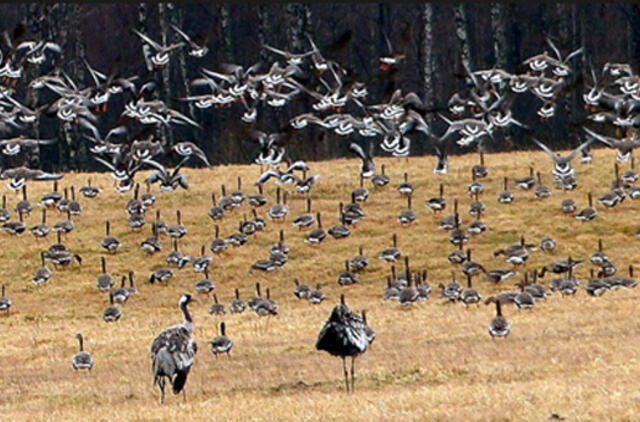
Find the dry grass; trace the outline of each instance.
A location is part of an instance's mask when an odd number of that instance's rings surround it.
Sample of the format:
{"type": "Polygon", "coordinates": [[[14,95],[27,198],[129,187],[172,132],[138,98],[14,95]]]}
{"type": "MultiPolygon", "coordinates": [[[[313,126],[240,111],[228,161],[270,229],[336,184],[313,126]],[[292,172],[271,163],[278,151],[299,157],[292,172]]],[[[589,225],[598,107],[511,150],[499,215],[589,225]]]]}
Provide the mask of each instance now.
{"type": "MultiPolygon", "coordinates": [[[[435,296],[408,309],[379,299],[388,265],[373,257],[390,243],[392,231],[398,232],[400,250],[411,256],[414,268],[429,268],[431,286],[448,279],[451,269],[445,257],[453,249],[424,200],[437,194],[438,182],[444,181],[449,210],[457,194],[465,227],[471,220],[466,209],[471,200],[465,194],[475,156],[452,157],[449,176],[434,177],[432,156],[405,160],[377,159],[378,166],[385,162],[393,183],[385,189],[374,192],[364,207],[368,217],[344,240],[327,239],[321,246],[310,246],[290,223],[268,223],[267,229],[244,246],[214,260],[212,275],[219,298],[227,304],[238,286],[245,301],[254,295],[253,282],[260,280],[280,306],[280,315],[267,323],[251,312],[226,316],[228,334],[234,341],[233,358],[213,358],[205,342],[216,335],[219,318],[208,315],[209,298],[193,305],[199,351],[187,387],[187,400],[170,395],[162,406],[153,387],[148,349],[157,332],[182,320],[176,305],[180,293],[192,290],[200,276],[188,268],[178,272],[167,288],[145,282],[153,269],[163,264],[171,242],[163,238],[163,252],[150,258],[137,245],[150,231],[131,233],[123,205],[131,196],[114,193],[109,175],[93,175],[93,183],[104,189],[97,200],[81,199],[85,209],[65,243],[84,258],[83,265],[56,272],[47,285],[35,288],[29,280],[39,264],[38,251],[55,242],[54,236],[40,243],[27,234],[15,238],[2,233],[4,248],[0,276],[14,305],[2,322],[0,414],[8,420],[164,420],[179,416],[194,420],[425,420],[545,420],[554,412],[573,420],[634,420],[640,412],[638,349],[637,289],[611,292],[595,300],[582,290],[574,297],[564,299],[555,294],[528,313],[509,306],[504,312],[514,327],[506,340],[492,340],[486,331],[495,309],[491,306],[470,307],[442,304],[435,296]],[[367,309],[369,321],[379,335],[371,350],[356,361],[356,395],[345,395],[340,361],[314,349],[316,336],[341,292],[346,292],[348,304],[356,310],[367,309]],[[112,275],[136,270],[139,293],[123,306],[123,317],[115,324],[105,324],[100,317],[109,300],[95,288],[105,218],[112,220],[112,232],[124,243],[117,255],[106,258],[112,275]],[[249,276],[249,264],[265,256],[281,227],[286,231],[291,260],[278,272],[249,276]],[[335,282],[345,258],[355,255],[360,243],[373,261],[358,285],[341,289],[335,282]],[[406,168],[416,188],[414,206],[419,218],[411,228],[401,228],[394,218],[406,205],[394,189],[406,168]],[[73,374],[70,361],[77,348],[73,334],[81,331],[97,363],[90,374],[73,374]],[[309,284],[322,283],[328,299],[317,307],[296,300],[291,293],[294,276],[309,284]]],[[[491,268],[506,268],[506,264],[492,257],[492,250],[517,241],[521,233],[533,242],[551,234],[560,243],[554,256],[535,252],[526,266],[530,268],[569,255],[586,259],[596,246],[598,236],[603,236],[606,250],[620,268],[637,261],[635,230],[635,203],[629,200],[612,210],[601,209],[597,220],[585,224],[560,214],[561,190],[545,201],[537,201],[531,192],[518,191],[513,205],[497,204],[503,176],[526,176],[529,163],[542,171],[545,183],[551,186],[549,157],[536,153],[495,154],[485,157],[491,174],[485,182],[488,232],[471,240],[475,260],[491,268]]],[[[155,193],[165,222],[175,223],[175,210],[180,207],[188,233],[181,245],[183,253],[195,254],[213,238],[213,224],[207,216],[210,191],[234,186],[237,174],[244,175],[246,188],[259,174],[254,165],[187,171],[191,189],[171,194],[155,193]]],[[[314,210],[322,210],[324,227],[336,224],[338,199],[348,202],[349,191],[357,185],[358,162],[352,159],[309,164],[322,176],[312,192],[314,210]]],[[[577,165],[579,189],[567,194],[585,207],[588,188],[598,198],[613,177],[614,152],[595,151],[593,165],[577,165]]],[[[222,234],[227,235],[249,207],[244,206],[221,222],[222,234]]],[[[484,297],[511,286],[495,286],[479,281],[476,286],[484,297]]],[[[305,211],[303,198],[290,200],[291,217],[305,211]]],[[[68,174],[63,184],[84,185],[87,175],[68,174]]],[[[29,190],[34,201],[51,186],[32,184],[29,190]]],[[[28,227],[40,220],[38,211],[27,218],[28,227]]],[[[577,275],[584,280],[590,265],[582,264],[577,275]]],[[[20,197],[9,194],[9,204],[12,208],[20,197]]],[[[51,224],[64,216],[50,215],[51,224]]]]}

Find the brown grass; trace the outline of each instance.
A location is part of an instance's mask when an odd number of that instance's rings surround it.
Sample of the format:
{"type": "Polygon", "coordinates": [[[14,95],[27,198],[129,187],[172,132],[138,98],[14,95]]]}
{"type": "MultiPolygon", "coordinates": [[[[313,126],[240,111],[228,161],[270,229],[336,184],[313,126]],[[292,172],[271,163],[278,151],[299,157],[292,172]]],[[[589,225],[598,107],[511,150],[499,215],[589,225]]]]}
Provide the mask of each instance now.
{"type": "MultiPolygon", "coordinates": [[[[225,316],[228,334],[235,342],[232,359],[212,357],[205,342],[216,335],[219,318],[208,315],[209,298],[192,305],[200,348],[187,385],[187,402],[170,394],[161,406],[158,391],[152,388],[149,348],[154,336],[166,327],[182,320],[176,305],[180,292],[191,291],[201,276],[186,267],[165,287],[146,282],[152,270],[163,264],[171,243],[164,237],[162,253],[149,258],[139,248],[139,242],[149,235],[149,227],[135,234],[129,230],[123,204],[132,196],[115,194],[109,174],[93,175],[93,182],[104,190],[96,200],[81,199],[85,209],[65,243],[84,258],[83,265],[56,272],[46,286],[34,287],[29,280],[39,264],[38,252],[56,240],[36,241],[28,233],[16,238],[2,233],[4,248],[0,277],[13,303],[10,315],[0,318],[3,329],[0,356],[0,412],[6,420],[163,420],[178,417],[195,420],[546,420],[553,412],[572,420],[634,420],[640,412],[638,345],[640,334],[637,312],[638,290],[619,290],[594,300],[582,290],[590,265],[578,267],[581,289],[574,298],[554,295],[528,312],[508,306],[504,314],[513,323],[510,337],[493,341],[486,331],[495,309],[491,306],[471,307],[440,304],[437,287],[431,298],[408,309],[379,299],[389,266],[375,257],[397,231],[401,250],[412,257],[413,268],[428,268],[432,287],[448,279],[451,269],[445,257],[453,248],[436,224],[441,220],[423,205],[426,199],[437,194],[438,182],[444,181],[449,213],[457,195],[465,227],[472,220],[466,211],[471,199],[465,194],[475,156],[452,157],[449,176],[433,176],[433,157],[411,158],[407,161],[377,158],[377,166],[386,162],[392,185],[373,194],[364,206],[367,216],[349,238],[337,241],[329,238],[319,247],[302,243],[305,234],[291,227],[292,218],[305,210],[302,196],[290,201],[290,216],[285,223],[268,222],[268,227],[246,245],[214,260],[212,275],[219,299],[228,304],[236,286],[245,300],[253,296],[255,280],[270,288],[281,314],[267,323],[252,312],[225,316]],[[343,291],[353,310],[367,309],[369,322],[379,334],[371,350],[356,361],[356,394],[345,395],[340,361],[314,349],[316,335],[343,291]],[[115,275],[136,271],[139,293],[123,306],[123,317],[115,324],[105,324],[100,317],[109,300],[95,288],[105,218],[112,220],[112,232],[124,243],[117,255],[107,257],[108,270],[115,275]],[[291,261],[275,273],[248,275],[249,264],[266,255],[280,228],[285,228],[291,261]],[[372,263],[358,285],[341,289],[335,282],[345,258],[355,255],[361,243],[372,263]],[[395,189],[406,169],[415,185],[414,207],[419,217],[411,228],[401,228],[394,218],[406,205],[395,189]],[[327,299],[317,307],[297,300],[291,293],[294,276],[309,284],[322,283],[327,299]],[[96,363],[92,373],[74,374],[70,361],[77,348],[74,334],[81,331],[96,363]]],[[[527,269],[569,255],[587,259],[603,235],[605,249],[620,269],[637,262],[635,204],[629,199],[613,210],[601,209],[597,220],[586,224],[560,214],[561,190],[545,201],[536,200],[531,192],[517,191],[514,205],[497,204],[503,176],[516,177],[527,175],[529,163],[542,171],[544,184],[551,185],[551,159],[539,152],[489,155],[486,159],[491,175],[485,182],[488,232],[470,241],[475,260],[491,268],[507,268],[507,264],[492,257],[492,250],[516,242],[522,232],[528,240],[537,242],[546,234],[559,241],[556,254],[532,253],[527,269]]],[[[156,193],[164,221],[175,224],[175,211],[179,206],[189,233],[181,243],[182,253],[195,254],[213,238],[213,224],[207,216],[212,189],[219,193],[221,183],[234,188],[237,174],[243,175],[247,193],[259,170],[254,166],[217,167],[213,170],[187,170],[191,189],[171,194],[156,193]]],[[[357,184],[358,162],[352,159],[309,164],[321,177],[312,192],[314,210],[321,210],[326,229],[337,222],[337,200],[348,202],[349,193],[357,184]]],[[[613,178],[614,152],[598,150],[591,165],[577,165],[579,190],[565,194],[585,207],[588,188],[598,197],[613,178]]],[[[249,207],[245,205],[221,222],[222,235],[229,234],[249,207]]],[[[477,281],[477,289],[486,297],[512,285],[502,287],[477,281]]],[[[49,184],[30,184],[32,202],[51,188],[49,184]]],[[[83,185],[88,175],[67,174],[63,184],[83,185]]],[[[39,211],[27,218],[28,227],[40,221],[39,211]]],[[[11,208],[20,198],[9,193],[11,208]]],[[[50,213],[51,224],[64,216],[50,213]]],[[[269,184],[267,191],[272,197],[276,186],[269,184]]]]}

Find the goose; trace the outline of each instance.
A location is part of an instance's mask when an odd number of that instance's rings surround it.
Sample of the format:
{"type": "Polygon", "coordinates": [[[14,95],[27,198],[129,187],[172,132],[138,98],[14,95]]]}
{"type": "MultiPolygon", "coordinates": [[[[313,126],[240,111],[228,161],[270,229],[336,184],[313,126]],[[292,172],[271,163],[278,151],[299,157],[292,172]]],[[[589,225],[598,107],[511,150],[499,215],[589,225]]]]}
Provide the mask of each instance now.
{"type": "Polygon", "coordinates": [[[457,301],[463,289],[461,285],[456,281],[455,273],[456,272],[452,271],[452,281],[445,286],[440,282],[439,287],[442,291],[439,298],[447,299],[452,302],[457,301]]]}
{"type": "Polygon", "coordinates": [[[364,186],[364,179],[362,175],[360,175],[360,186],[354,189],[352,192],[356,201],[361,202],[366,202],[369,196],[369,191],[364,186]]]}
{"type": "Polygon", "coordinates": [[[486,208],[484,203],[478,199],[478,192],[475,193],[475,198],[474,202],[470,203],[469,208],[469,214],[472,216],[480,217],[485,211],[486,208]]]}
{"type": "Polygon", "coordinates": [[[598,271],[598,276],[600,277],[604,277],[611,276],[615,274],[617,270],[615,264],[610,261],[606,261],[601,264],[600,263],[600,268],[598,271]]]}
{"type": "Polygon", "coordinates": [[[129,290],[126,286],[127,277],[128,276],[124,275],[121,278],[121,285],[119,288],[115,289],[112,291],[115,302],[122,303],[126,302],[129,298],[130,294],[129,290]]]}
{"type": "Polygon", "coordinates": [[[145,209],[154,205],[156,199],[154,194],[151,191],[151,185],[150,181],[146,180],[145,179],[145,183],[147,187],[146,191],[140,198],[141,203],[144,205],[145,209]]]}
{"type": "Polygon", "coordinates": [[[142,215],[146,212],[146,208],[143,204],[139,197],[139,183],[136,183],[134,189],[133,198],[128,201],[125,206],[126,212],[130,215],[142,215]]]}
{"type": "Polygon", "coordinates": [[[465,232],[465,231],[459,228],[459,225],[456,224],[456,228],[452,231],[450,237],[449,235],[449,240],[454,246],[468,242],[469,238],[465,232]]]}
{"type": "MultiPolygon", "coordinates": [[[[528,176],[521,178],[515,180],[515,186],[519,188],[524,190],[528,190],[532,188],[537,180],[534,177],[534,171],[533,167],[529,167],[529,176],[528,176]]],[[[505,191],[507,190],[505,186],[505,191]]]]}
{"type": "Polygon", "coordinates": [[[103,313],[103,320],[106,322],[114,322],[119,320],[122,314],[120,308],[115,305],[114,297],[114,293],[112,290],[109,294],[110,306],[105,309],[103,313]]]}
{"type": "Polygon", "coordinates": [[[56,208],[61,212],[66,212],[68,208],[70,201],[68,198],[68,189],[64,187],[63,193],[64,191],[64,197],[57,202],[56,208]]]}
{"type": "Polygon", "coordinates": [[[66,210],[67,216],[67,220],[58,221],[53,225],[52,230],[55,232],[69,233],[74,230],[75,226],[71,217],[71,212],[70,208],[66,210]]]}
{"type": "Polygon", "coordinates": [[[489,281],[494,283],[498,283],[506,280],[517,273],[511,270],[505,270],[495,269],[484,272],[484,277],[489,281]]]}
{"type": "MultiPolygon", "coordinates": [[[[562,296],[573,295],[576,293],[579,285],[579,281],[577,279],[573,274],[573,267],[570,266],[566,277],[562,279],[562,280],[559,284],[558,289],[562,295],[562,296]]],[[[571,259],[569,256],[569,261],[571,259]]]]}
{"type": "MultiPolygon", "coordinates": [[[[250,195],[247,199],[248,204],[252,206],[253,207],[261,207],[265,205],[268,201],[267,197],[263,194],[263,189],[261,184],[256,185],[258,189],[258,193],[253,195],[250,195]]],[[[214,205],[215,203],[215,197],[214,199],[214,205]]]]}
{"type": "Polygon", "coordinates": [[[344,222],[343,204],[341,201],[339,204],[339,220],[340,224],[333,226],[327,230],[328,234],[332,236],[335,239],[339,239],[343,238],[348,237],[351,233],[350,229],[346,226],[344,222]]]}
{"type": "Polygon", "coordinates": [[[457,245],[458,249],[451,252],[448,256],[448,261],[452,264],[461,264],[467,260],[466,252],[463,251],[463,242],[459,242],[457,245]]]}
{"type": "Polygon", "coordinates": [[[561,178],[565,176],[572,176],[576,171],[571,167],[571,162],[581,151],[589,146],[593,142],[593,138],[583,143],[566,156],[562,156],[552,151],[545,145],[537,139],[533,138],[532,139],[535,143],[553,159],[554,163],[553,175],[557,178],[561,178]]]}
{"type": "Polygon", "coordinates": [[[168,65],[170,57],[169,54],[184,46],[186,42],[173,43],[169,45],[162,45],[151,39],[151,38],[135,29],[130,30],[141,39],[143,43],[143,51],[148,70],[150,71],[155,68],[159,69],[163,69],[168,65]]]}
{"type": "Polygon", "coordinates": [[[610,287],[609,283],[605,280],[599,277],[594,277],[594,270],[590,268],[590,278],[585,285],[585,290],[589,295],[598,297],[603,295],[610,287]]]}
{"type": "Polygon", "coordinates": [[[575,217],[577,219],[584,222],[592,220],[596,218],[598,213],[595,207],[593,207],[592,197],[592,193],[590,191],[588,194],[588,200],[589,206],[581,210],[575,217]]]}
{"type": "Polygon", "coordinates": [[[363,255],[363,247],[361,244],[358,249],[358,255],[357,255],[349,260],[349,268],[354,272],[365,271],[369,263],[369,259],[363,255]]]}
{"type": "Polygon", "coordinates": [[[619,275],[607,277],[607,281],[611,289],[626,288],[633,288],[637,286],[637,281],[633,275],[633,265],[630,264],[628,268],[628,277],[620,276],[619,275]]]}
{"type": "Polygon", "coordinates": [[[383,259],[388,262],[396,262],[402,255],[400,251],[397,246],[397,235],[393,232],[392,239],[392,248],[387,248],[382,251],[379,256],[380,259],[383,259]]]}
{"type": "Polygon", "coordinates": [[[484,184],[476,179],[476,175],[472,170],[472,179],[471,183],[467,186],[467,191],[470,196],[472,196],[476,194],[480,194],[484,193],[484,184]]]}
{"type": "Polygon", "coordinates": [[[491,321],[489,325],[489,333],[492,338],[497,337],[506,337],[510,333],[511,325],[506,318],[502,316],[500,299],[498,301],[495,297],[491,297],[491,301],[496,303],[496,315],[491,321]]]}
{"type": "Polygon", "coordinates": [[[71,189],[71,201],[69,202],[69,206],[68,208],[69,212],[73,215],[80,215],[82,212],[82,205],[76,200],[75,195],[75,190],[73,184],[70,189],[71,189]]]}
{"type": "Polygon", "coordinates": [[[205,278],[199,281],[195,284],[195,290],[198,294],[199,293],[207,294],[214,290],[215,286],[213,282],[209,279],[208,274],[208,270],[206,267],[204,270],[204,276],[205,278]]]}
{"type": "Polygon", "coordinates": [[[227,196],[226,193],[226,189],[225,184],[221,185],[221,197],[218,202],[218,206],[222,208],[225,211],[229,211],[234,208],[235,208],[235,204],[231,196],[227,196]]]}
{"type": "Polygon", "coordinates": [[[185,320],[180,324],[168,328],[159,334],[152,343],[150,351],[152,362],[154,385],[158,384],[161,392],[161,404],[164,398],[165,377],[169,378],[174,394],[183,393],[183,399],[187,399],[184,389],[197,349],[197,343],[193,337],[194,323],[187,307],[193,300],[190,294],[185,293],[180,298],[178,304],[185,320]]]}
{"type": "Polygon", "coordinates": [[[382,296],[384,300],[397,300],[399,299],[400,291],[396,286],[392,286],[391,281],[392,276],[388,276],[387,279],[387,284],[382,296]]]}
{"type": "Polygon", "coordinates": [[[540,248],[543,251],[549,253],[556,249],[556,242],[553,238],[549,237],[545,237],[541,239],[540,248]]]}
{"type": "Polygon", "coordinates": [[[105,236],[102,240],[101,247],[105,249],[109,252],[113,253],[117,251],[121,244],[119,240],[115,237],[110,235],[110,224],[109,220],[106,220],[105,225],[105,236]]]}
{"type": "Polygon", "coordinates": [[[160,239],[158,235],[158,231],[155,224],[151,226],[152,232],[152,236],[147,238],[140,243],[140,246],[143,251],[149,254],[153,254],[162,250],[162,247],[160,239]]]}
{"type": "Polygon", "coordinates": [[[167,264],[179,265],[180,263],[183,259],[184,258],[181,252],[179,251],[178,246],[178,240],[176,239],[172,239],[172,243],[173,249],[167,256],[165,260],[167,264]]]}
{"type": "Polygon", "coordinates": [[[227,247],[227,243],[224,239],[219,237],[219,226],[215,224],[214,228],[215,232],[215,236],[213,240],[210,245],[209,250],[214,253],[217,254],[226,251],[227,247]]]}
{"type": "Polygon", "coordinates": [[[115,281],[111,275],[106,271],[106,261],[104,257],[101,257],[101,266],[102,272],[97,279],[96,286],[100,291],[104,292],[109,290],[115,285],[115,281]]]}
{"type": "Polygon", "coordinates": [[[23,196],[22,200],[17,203],[15,207],[15,212],[18,213],[22,212],[24,214],[28,216],[33,209],[33,206],[29,200],[28,201],[27,193],[27,189],[25,184],[22,188],[22,192],[23,196]]]}
{"type": "Polygon", "coordinates": [[[77,333],[76,336],[79,342],[79,352],[74,355],[72,359],[72,366],[74,371],[86,369],[90,371],[94,365],[94,360],[90,353],[84,350],[83,343],[83,337],[81,333],[77,333]]]}
{"type": "Polygon", "coordinates": [[[307,198],[306,205],[307,205],[306,209],[306,213],[304,213],[295,218],[292,223],[294,227],[298,227],[300,229],[309,227],[315,223],[315,215],[311,211],[311,198],[307,198]]]}
{"type": "Polygon", "coordinates": [[[287,192],[285,192],[282,198],[283,201],[281,205],[280,200],[280,188],[278,187],[276,191],[276,204],[272,205],[272,207],[268,210],[267,215],[273,220],[284,220],[289,212],[289,208],[286,204],[287,192]]]}
{"type": "Polygon", "coordinates": [[[481,212],[476,215],[476,220],[471,222],[468,227],[467,231],[473,235],[477,235],[482,233],[486,230],[487,226],[484,222],[480,220],[481,216],[481,212]]]}
{"type": "Polygon", "coordinates": [[[10,308],[12,304],[11,300],[5,296],[5,286],[3,283],[2,288],[2,290],[0,298],[0,311],[5,311],[8,313],[10,308]]]}
{"type": "Polygon", "coordinates": [[[608,262],[608,256],[603,252],[602,239],[598,239],[598,250],[593,253],[590,257],[590,262],[594,264],[595,265],[601,265],[606,262],[608,262]]]}
{"type": "Polygon", "coordinates": [[[526,271],[524,275],[524,280],[515,286],[518,286],[520,291],[518,293],[514,298],[514,302],[519,309],[532,309],[534,305],[535,301],[533,296],[525,288],[528,284],[528,274],[526,271]]]}
{"type": "Polygon", "coordinates": [[[408,175],[406,171],[404,174],[404,180],[403,182],[399,184],[397,189],[400,194],[404,196],[412,196],[414,189],[414,184],[408,181],[408,175]]]}
{"type": "Polygon", "coordinates": [[[176,238],[179,239],[188,233],[187,232],[186,227],[182,225],[181,215],[181,211],[177,209],[176,214],[177,224],[174,226],[169,226],[167,229],[167,235],[172,238],[176,238]]]}
{"type": "Polygon", "coordinates": [[[231,234],[225,238],[225,242],[232,245],[233,246],[238,247],[243,245],[248,241],[248,237],[245,235],[241,233],[233,233],[231,234]]]}
{"type": "Polygon", "coordinates": [[[416,289],[418,292],[418,299],[423,300],[427,300],[431,293],[432,289],[427,280],[427,270],[423,270],[420,274],[419,281],[416,285],[416,289]]]}
{"type": "Polygon", "coordinates": [[[58,191],[58,182],[54,180],[53,185],[53,191],[43,195],[38,203],[39,206],[48,208],[53,207],[61,200],[62,196],[58,191]]]}
{"type": "Polygon", "coordinates": [[[229,306],[229,312],[232,313],[242,313],[245,309],[246,305],[245,305],[244,301],[241,300],[239,296],[239,291],[236,287],[235,292],[235,297],[231,302],[229,306]]]}
{"type": "Polygon", "coordinates": [[[208,342],[210,345],[212,354],[217,357],[218,354],[225,353],[230,357],[230,352],[233,346],[233,342],[230,338],[226,336],[226,326],[224,320],[220,324],[220,335],[208,342]]]}
{"type": "Polygon", "coordinates": [[[303,169],[301,178],[296,177],[296,181],[295,192],[301,194],[308,194],[310,191],[314,183],[321,177],[317,174],[312,175],[308,177],[306,175],[306,171],[307,170],[303,169]]]}
{"type": "Polygon", "coordinates": [[[407,281],[407,285],[403,287],[400,291],[398,300],[401,306],[405,307],[413,303],[418,300],[419,295],[417,290],[412,286],[412,276],[409,268],[407,268],[407,275],[406,273],[407,281]]]}
{"type": "Polygon", "coordinates": [[[351,203],[347,204],[344,208],[343,217],[344,223],[348,225],[355,225],[361,221],[365,217],[365,213],[359,203],[356,202],[355,196],[352,192],[351,199],[351,203]]]}
{"type": "Polygon", "coordinates": [[[234,204],[234,207],[239,207],[246,198],[246,196],[242,191],[242,180],[240,176],[238,176],[237,181],[237,190],[233,191],[230,195],[230,197],[234,204]]]}
{"type": "Polygon", "coordinates": [[[37,238],[41,238],[45,237],[49,234],[50,230],[49,226],[46,223],[46,208],[43,208],[42,213],[42,222],[30,228],[30,232],[37,238]]]}
{"type": "Polygon", "coordinates": [[[192,262],[193,268],[195,272],[205,272],[211,263],[214,257],[205,254],[205,245],[201,245],[201,256],[193,258],[191,262],[192,262]]]}
{"type": "Polygon", "coordinates": [[[431,198],[427,200],[426,205],[428,207],[436,213],[442,211],[446,208],[446,200],[443,195],[444,193],[444,185],[440,182],[440,193],[439,197],[431,198]]]}
{"type": "Polygon", "coordinates": [[[514,195],[508,189],[508,178],[504,176],[504,190],[500,193],[498,198],[498,202],[503,204],[512,203],[514,199],[514,195]]]}
{"type": "Polygon", "coordinates": [[[212,206],[209,210],[208,212],[208,216],[213,220],[219,220],[223,218],[224,216],[224,210],[221,206],[217,205],[215,192],[214,194],[213,192],[211,195],[212,202],[212,206]]]}
{"type": "Polygon", "coordinates": [[[434,167],[433,173],[439,175],[446,175],[448,172],[448,162],[446,150],[442,147],[435,145],[435,150],[437,158],[437,161],[434,167]]]}
{"type": "Polygon", "coordinates": [[[337,283],[341,286],[351,285],[358,282],[358,277],[356,273],[351,271],[349,267],[349,262],[347,259],[345,262],[345,269],[337,278],[337,283]]]}
{"type": "Polygon", "coordinates": [[[377,188],[383,187],[387,185],[390,181],[389,177],[385,174],[385,166],[383,163],[381,166],[381,173],[379,174],[375,174],[371,179],[372,184],[377,188]]]}
{"type": "Polygon", "coordinates": [[[322,242],[326,237],[326,231],[322,228],[321,217],[319,211],[316,215],[317,224],[317,228],[311,231],[304,240],[305,243],[314,244],[318,244],[322,242]]]}
{"type": "Polygon", "coordinates": [[[532,270],[532,278],[527,286],[525,286],[525,291],[529,292],[535,300],[542,300],[546,299],[548,295],[545,288],[542,284],[537,283],[537,272],[534,270],[532,270]]]}
{"type": "Polygon", "coordinates": [[[537,184],[535,188],[534,193],[536,197],[541,199],[546,198],[551,196],[551,190],[547,187],[542,184],[540,172],[536,172],[537,180],[537,184]]]}
{"type": "MultiPolygon", "coordinates": [[[[571,214],[573,213],[577,210],[577,206],[574,200],[570,198],[565,198],[561,203],[561,209],[564,214],[571,214]]],[[[563,192],[565,189],[563,185],[563,187],[563,192]]]]}
{"type": "Polygon", "coordinates": [[[631,156],[630,168],[626,171],[623,174],[621,178],[622,182],[626,185],[629,185],[638,181],[639,177],[638,173],[635,170],[635,163],[634,158],[635,157],[631,156]]]}
{"type": "Polygon", "coordinates": [[[131,214],[129,217],[128,223],[131,229],[134,230],[142,228],[146,223],[145,215],[141,214],[131,214]]]}
{"type": "Polygon", "coordinates": [[[273,300],[270,299],[270,290],[268,287],[266,290],[266,298],[261,298],[256,302],[254,304],[253,311],[259,316],[266,316],[270,315],[277,316],[277,311],[278,307],[273,300]]]}
{"type": "Polygon", "coordinates": [[[459,216],[458,211],[458,200],[454,198],[454,205],[453,214],[447,216],[439,223],[439,227],[444,230],[451,230],[462,223],[459,216]]]}
{"type": "Polygon", "coordinates": [[[174,274],[172,270],[167,268],[157,268],[151,275],[148,281],[152,284],[156,282],[164,283],[166,284],[172,278],[174,274]]]}
{"type": "Polygon", "coordinates": [[[210,307],[209,310],[209,314],[212,315],[225,315],[226,311],[224,305],[220,304],[218,301],[217,295],[213,293],[213,303],[210,307]]]}
{"type": "Polygon", "coordinates": [[[481,298],[480,294],[476,290],[472,288],[472,280],[471,275],[467,275],[467,289],[462,292],[458,298],[461,301],[467,306],[474,303],[479,305],[481,298]]]}
{"type": "Polygon", "coordinates": [[[309,287],[305,284],[300,284],[297,278],[294,281],[295,287],[293,291],[294,295],[299,299],[306,299],[311,291],[309,287]]]}
{"type": "Polygon", "coordinates": [[[8,221],[3,224],[0,228],[5,231],[12,235],[20,235],[25,231],[26,227],[23,221],[23,214],[18,212],[19,217],[19,221],[8,221]]]}
{"type": "Polygon", "coordinates": [[[472,173],[476,178],[481,179],[486,178],[488,175],[488,171],[487,167],[484,162],[484,152],[480,151],[479,153],[480,159],[480,163],[473,166],[472,169],[472,173]]]}
{"type": "Polygon", "coordinates": [[[2,207],[0,210],[0,222],[4,223],[5,222],[9,221],[11,217],[11,213],[6,207],[6,195],[2,195],[2,207]]]}
{"type": "Polygon", "coordinates": [[[87,198],[94,198],[100,193],[100,189],[98,187],[92,186],[91,182],[91,178],[88,178],[88,182],[87,185],[81,187],[79,190],[80,193],[87,198]]]}
{"type": "Polygon", "coordinates": [[[364,151],[359,145],[355,143],[351,143],[349,146],[350,151],[354,153],[360,158],[362,162],[360,174],[365,178],[372,178],[375,174],[375,165],[371,157],[367,154],[364,151]]]}
{"type": "Polygon", "coordinates": [[[462,270],[464,274],[469,276],[473,276],[481,272],[485,273],[486,272],[485,268],[481,265],[471,260],[471,250],[467,248],[466,258],[467,256],[466,262],[462,266],[462,270]]]}
{"type": "Polygon", "coordinates": [[[311,290],[308,294],[307,298],[310,304],[318,304],[322,302],[325,298],[325,296],[321,289],[321,285],[318,283],[315,290],[311,290]]]}
{"type": "Polygon", "coordinates": [[[284,242],[284,231],[280,229],[278,242],[277,242],[271,246],[270,251],[271,254],[280,253],[286,255],[288,255],[289,251],[289,249],[284,242]]]}
{"type": "Polygon", "coordinates": [[[133,271],[129,271],[128,275],[129,283],[129,287],[127,287],[127,291],[128,291],[130,296],[138,293],[137,289],[134,284],[134,280],[133,277],[134,273],[133,271]]]}
{"type": "Polygon", "coordinates": [[[41,267],[37,269],[31,282],[35,285],[43,284],[49,280],[52,274],[51,270],[46,266],[45,259],[45,252],[41,250],[40,254],[41,262],[41,267]]]}
{"type": "Polygon", "coordinates": [[[412,196],[407,194],[407,209],[401,211],[398,216],[397,221],[403,225],[408,225],[412,223],[416,220],[416,215],[411,206],[412,196]]]}
{"type": "Polygon", "coordinates": [[[256,209],[255,208],[251,211],[253,218],[251,221],[255,227],[255,231],[263,231],[266,227],[266,220],[263,218],[258,216],[256,209]]]}

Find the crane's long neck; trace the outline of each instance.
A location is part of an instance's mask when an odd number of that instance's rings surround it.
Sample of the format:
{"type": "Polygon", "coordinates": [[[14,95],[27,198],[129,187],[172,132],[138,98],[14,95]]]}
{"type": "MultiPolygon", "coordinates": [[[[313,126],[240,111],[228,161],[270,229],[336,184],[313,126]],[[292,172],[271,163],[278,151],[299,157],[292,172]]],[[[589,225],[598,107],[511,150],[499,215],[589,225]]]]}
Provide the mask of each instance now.
{"type": "Polygon", "coordinates": [[[190,312],[188,311],[187,304],[183,302],[180,306],[180,308],[184,316],[184,320],[183,324],[189,331],[193,331],[193,326],[194,326],[192,318],[190,312]]]}

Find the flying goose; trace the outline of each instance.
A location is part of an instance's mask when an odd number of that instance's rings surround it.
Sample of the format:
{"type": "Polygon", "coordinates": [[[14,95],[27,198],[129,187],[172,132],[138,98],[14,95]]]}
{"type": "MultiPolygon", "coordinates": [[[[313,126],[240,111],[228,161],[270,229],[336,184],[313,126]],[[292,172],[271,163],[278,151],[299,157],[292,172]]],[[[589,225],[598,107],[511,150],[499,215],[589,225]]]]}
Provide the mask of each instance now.
{"type": "Polygon", "coordinates": [[[114,303],[114,291],[109,292],[110,306],[105,309],[103,313],[103,320],[106,322],[113,322],[117,321],[121,317],[122,313],[120,309],[114,303]]]}
{"type": "Polygon", "coordinates": [[[362,161],[362,165],[360,173],[364,178],[372,178],[375,173],[375,165],[371,157],[367,154],[365,154],[364,150],[359,145],[355,143],[351,143],[348,148],[359,157],[362,161]]]}
{"type": "Polygon", "coordinates": [[[110,224],[109,220],[106,220],[105,225],[105,236],[101,243],[101,247],[105,249],[109,252],[116,252],[118,248],[119,248],[121,244],[119,240],[115,237],[110,235],[110,224]]]}
{"type": "Polygon", "coordinates": [[[439,197],[429,198],[426,203],[427,207],[428,207],[436,213],[442,211],[446,208],[446,200],[443,195],[444,193],[444,185],[440,182],[439,193],[439,197]]]}
{"type": "Polygon", "coordinates": [[[131,28],[132,32],[138,36],[143,42],[143,51],[145,59],[147,63],[147,70],[151,71],[155,68],[153,67],[162,69],[169,63],[170,53],[185,45],[185,42],[174,43],[169,45],[162,45],[156,42],[146,35],[141,33],[135,29],[131,28]]]}
{"type": "Polygon", "coordinates": [[[94,364],[94,360],[90,353],[84,350],[83,345],[83,335],[79,333],[75,335],[79,342],[79,352],[74,355],[72,359],[72,366],[75,371],[85,369],[91,371],[94,364]]]}
{"type": "Polygon", "coordinates": [[[562,156],[552,151],[545,145],[537,139],[533,138],[531,139],[554,160],[554,166],[553,173],[556,178],[560,178],[573,175],[576,171],[571,166],[571,161],[579,154],[581,150],[589,146],[593,142],[593,138],[583,143],[566,156],[562,156]]]}

